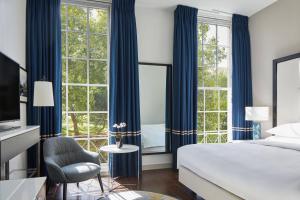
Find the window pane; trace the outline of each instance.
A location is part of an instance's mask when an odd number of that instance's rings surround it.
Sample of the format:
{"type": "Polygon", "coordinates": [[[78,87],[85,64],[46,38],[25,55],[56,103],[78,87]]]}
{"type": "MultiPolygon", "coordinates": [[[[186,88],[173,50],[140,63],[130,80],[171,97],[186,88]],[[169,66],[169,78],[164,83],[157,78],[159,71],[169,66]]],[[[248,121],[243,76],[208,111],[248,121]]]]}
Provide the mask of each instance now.
{"type": "Polygon", "coordinates": [[[228,139],[228,136],[226,132],[225,134],[221,134],[221,143],[227,143],[228,139]]]}
{"type": "Polygon", "coordinates": [[[203,67],[204,62],[203,61],[203,48],[202,50],[203,46],[202,45],[198,45],[198,67],[203,67]]]}
{"type": "Polygon", "coordinates": [[[220,47],[219,45],[218,49],[217,53],[218,51],[217,57],[218,55],[218,67],[221,68],[228,68],[229,62],[228,60],[229,58],[228,48],[220,47]]]}
{"type": "Polygon", "coordinates": [[[91,34],[90,37],[90,58],[99,59],[107,59],[107,36],[103,35],[95,34],[91,34]]]}
{"type": "Polygon", "coordinates": [[[69,57],[80,58],[85,58],[87,54],[86,34],[87,33],[81,33],[69,32],[68,35],[68,49],[69,57]]]}
{"type": "MultiPolygon", "coordinates": [[[[100,147],[103,146],[107,145],[108,143],[107,139],[99,139],[97,140],[91,140],[90,143],[90,151],[94,152],[98,152],[100,147]]],[[[106,163],[108,160],[108,154],[104,152],[100,152],[100,160],[102,163],[106,163]]]]}
{"type": "Polygon", "coordinates": [[[89,12],[90,18],[89,16],[90,22],[90,32],[93,33],[107,33],[108,21],[108,14],[106,10],[98,9],[90,9],[90,14],[89,12]]]}
{"type": "Polygon", "coordinates": [[[216,46],[208,45],[204,45],[203,48],[203,52],[204,50],[203,54],[204,64],[205,66],[214,67],[216,66],[216,46]]]}
{"type": "Polygon", "coordinates": [[[69,132],[69,136],[75,137],[78,138],[84,138],[88,136],[88,119],[87,114],[70,113],[68,118],[69,132]]]}
{"type": "MultiPolygon", "coordinates": [[[[198,30],[198,38],[199,44],[200,44],[204,43],[202,42],[203,36],[203,35],[207,35],[202,33],[206,33],[208,30],[208,25],[206,24],[201,23],[200,25],[199,23],[198,30]]],[[[197,45],[200,46],[202,45],[197,45]]]]}
{"type": "Polygon", "coordinates": [[[61,39],[62,53],[62,57],[66,57],[66,32],[64,31],[62,31],[61,35],[61,39]]]}
{"type": "Polygon", "coordinates": [[[82,7],[72,5],[68,5],[68,29],[72,31],[86,31],[87,29],[87,9],[82,7]]]}
{"type": "Polygon", "coordinates": [[[197,120],[197,127],[198,133],[204,132],[204,113],[198,113],[197,120]]]}
{"type": "Polygon", "coordinates": [[[107,111],[107,88],[105,87],[90,87],[90,111],[107,111]]]}
{"type": "Polygon", "coordinates": [[[220,110],[223,111],[227,111],[227,102],[228,104],[227,99],[227,91],[220,91],[220,110]]]}
{"type": "Polygon", "coordinates": [[[204,91],[202,90],[198,90],[198,106],[197,110],[200,111],[204,111],[204,91]]]}
{"type": "Polygon", "coordinates": [[[62,86],[62,111],[66,111],[66,86],[62,86]]]}
{"type": "Polygon", "coordinates": [[[218,86],[221,87],[227,88],[228,86],[228,69],[226,68],[218,68],[218,86]]]}
{"type": "Polygon", "coordinates": [[[69,111],[87,111],[87,87],[81,86],[69,86],[68,97],[69,102],[67,103],[69,104],[68,107],[69,111]]]}
{"type": "Polygon", "coordinates": [[[204,86],[207,87],[213,87],[217,86],[217,75],[216,68],[214,67],[205,67],[204,70],[204,86]]]}
{"type": "Polygon", "coordinates": [[[79,145],[86,150],[90,150],[88,148],[88,140],[76,140],[79,145]]]}
{"type": "Polygon", "coordinates": [[[205,113],[205,131],[217,131],[218,129],[218,114],[217,112],[215,113],[205,113]]]}
{"type": "Polygon", "coordinates": [[[90,83],[93,84],[107,84],[107,65],[106,61],[90,61],[89,73],[90,83]]]}
{"type": "Polygon", "coordinates": [[[91,137],[102,136],[108,136],[108,123],[107,114],[90,114],[90,133],[91,137]]]}
{"type": "Polygon", "coordinates": [[[204,136],[203,134],[199,134],[198,137],[198,143],[205,143],[204,136]]]}
{"type": "Polygon", "coordinates": [[[64,59],[62,59],[62,83],[66,83],[66,60],[64,59]]]}
{"type": "Polygon", "coordinates": [[[63,4],[61,6],[61,29],[64,30],[66,29],[66,6],[67,5],[63,4]]]}
{"type": "Polygon", "coordinates": [[[220,113],[220,130],[227,130],[228,129],[227,126],[227,113],[220,113]]]}
{"type": "Polygon", "coordinates": [[[204,27],[203,32],[204,44],[213,45],[215,46],[217,42],[216,35],[216,25],[211,25],[205,24],[204,27]]]}
{"type": "Polygon", "coordinates": [[[205,110],[208,111],[214,111],[218,110],[218,91],[214,90],[206,90],[205,93],[205,102],[206,106],[205,110]]]}
{"type": "Polygon", "coordinates": [[[218,45],[227,46],[229,45],[229,28],[224,26],[218,26],[218,45]]]}
{"type": "Polygon", "coordinates": [[[207,139],[207,143],[218,143],[218,135],[216,132],[215,134],[209,133],[209,135],[208,133],[206,137],[207,139]]]}
{"type": "Polygon", "coordinates": [[[68,82],[71,83],[87,83],[87,60],[69,59],[68,68],[68,82]]]}
{"type": "Polygon", "coordinates": [[[67,125],[66,114],[64,113],[62,113],[62,134],[63,136],[67,136],[67,125]]]}

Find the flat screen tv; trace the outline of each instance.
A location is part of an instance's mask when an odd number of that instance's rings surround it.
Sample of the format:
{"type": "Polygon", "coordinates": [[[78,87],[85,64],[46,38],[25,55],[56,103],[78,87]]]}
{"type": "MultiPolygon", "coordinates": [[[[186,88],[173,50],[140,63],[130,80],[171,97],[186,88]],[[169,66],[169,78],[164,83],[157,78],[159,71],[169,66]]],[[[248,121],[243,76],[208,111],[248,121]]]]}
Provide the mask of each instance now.
{"type": "Polygon", "coordinates": [[[20,105],[19,84],[19,76],[20,78],[19,70],[19,66],[17,63],[0,52],[0,122],[8,121],[12,121],[19,120],[20,118],[20,105]]]}

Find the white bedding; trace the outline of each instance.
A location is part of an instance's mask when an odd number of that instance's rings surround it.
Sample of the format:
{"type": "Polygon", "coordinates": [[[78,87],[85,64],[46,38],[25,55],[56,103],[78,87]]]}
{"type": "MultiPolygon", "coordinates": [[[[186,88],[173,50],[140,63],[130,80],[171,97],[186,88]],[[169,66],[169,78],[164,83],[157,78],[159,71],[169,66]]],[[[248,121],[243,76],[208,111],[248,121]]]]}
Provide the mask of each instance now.
{"type": "Polygon", "coordinates": [[[192,171],[201,177],[209,181],[242,198],[252,200],[300,200],[300,144],[294,144],[266,141],[257,141],[255,142],[236,143],[224,144],[200,144],[184,146],[178,149],[178,168],[182,166],[192,171]]]}

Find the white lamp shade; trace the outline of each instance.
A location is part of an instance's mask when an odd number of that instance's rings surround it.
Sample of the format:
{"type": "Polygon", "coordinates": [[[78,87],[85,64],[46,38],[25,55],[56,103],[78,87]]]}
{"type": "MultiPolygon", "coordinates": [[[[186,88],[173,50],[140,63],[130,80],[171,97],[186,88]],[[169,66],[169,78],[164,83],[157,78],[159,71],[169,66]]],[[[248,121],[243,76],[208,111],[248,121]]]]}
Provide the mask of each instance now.
{"type": "Polygon", "coordinates": [[[264,121],[268,121],[269,119],[269,107],[246,107],[245,110],[246,112],[245,116],[245,120],[250,121],[258,121],[256,122],[264,121]]]}
{"type": "Polygon", "coordinates": [[[50,107],[54,106],[54,104],[53,93],[52,82],[44,81],[35,81],[34,84],[34,99],[33,106],[40,107],[50,107]]]}

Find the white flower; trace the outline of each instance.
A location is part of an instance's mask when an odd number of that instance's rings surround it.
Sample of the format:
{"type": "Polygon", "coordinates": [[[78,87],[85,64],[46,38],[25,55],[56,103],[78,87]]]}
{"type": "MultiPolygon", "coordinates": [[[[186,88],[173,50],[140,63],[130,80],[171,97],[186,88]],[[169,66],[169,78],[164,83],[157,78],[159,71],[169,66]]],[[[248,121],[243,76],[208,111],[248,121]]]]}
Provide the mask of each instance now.
{"type": "Polygon", "coordinates": [[[113,125],[113,128],[117,128],[118,129],[126,127],[126,123],[124,122],[119,123],[121,124],[117,124],[117,123],[113,125]]]}

